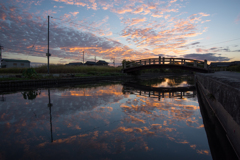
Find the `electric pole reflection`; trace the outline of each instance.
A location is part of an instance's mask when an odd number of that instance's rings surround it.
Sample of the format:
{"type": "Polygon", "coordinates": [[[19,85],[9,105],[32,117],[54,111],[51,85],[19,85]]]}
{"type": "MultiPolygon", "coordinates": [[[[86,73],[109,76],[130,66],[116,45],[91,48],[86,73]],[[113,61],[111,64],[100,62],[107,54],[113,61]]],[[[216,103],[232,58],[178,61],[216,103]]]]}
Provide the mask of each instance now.
{"type": "Polygon", "coordinates": [[[48,89],[48,101],[49,99],[48,103],[49,101],[48,105],[50,113],[50,124],[51,138],[51,142],[53,142],[53,138],[52,129],[52,119],[51,108],[53,105],[52,103],[51,105],[50,93],[50,89],[48,89]]]}

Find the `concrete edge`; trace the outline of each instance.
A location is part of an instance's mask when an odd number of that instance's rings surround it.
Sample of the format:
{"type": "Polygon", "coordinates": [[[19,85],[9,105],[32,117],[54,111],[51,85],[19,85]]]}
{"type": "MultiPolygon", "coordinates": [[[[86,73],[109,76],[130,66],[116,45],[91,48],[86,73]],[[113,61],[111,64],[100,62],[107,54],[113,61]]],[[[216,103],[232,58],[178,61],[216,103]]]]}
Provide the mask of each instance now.
{"type": "Polygon", "coordinates": [[[226,133],[226,135],[235,152],[238,157],[239,160],[240,158],[240,136],[239,138],[240,132],[240,127],[235,121],[232,117],[217,100],[211,99],[207,96],[210,94],[209,90],[205,89],[205,88],[201,83],[196,80],[196,84],[200,91],[201,91],[200,93],[204,98],[207,102],[217,118],[224,129],[226,133]]]}

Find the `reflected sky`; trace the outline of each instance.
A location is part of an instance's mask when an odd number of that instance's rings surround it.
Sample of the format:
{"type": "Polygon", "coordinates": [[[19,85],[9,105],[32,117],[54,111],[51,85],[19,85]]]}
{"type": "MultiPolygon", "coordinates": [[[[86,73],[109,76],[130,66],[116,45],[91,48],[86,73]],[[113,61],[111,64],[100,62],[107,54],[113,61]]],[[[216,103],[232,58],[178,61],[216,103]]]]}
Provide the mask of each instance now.
{"type": "Polygon", "coordinates": [[[162,78],[154,79],[149,81],[148,79],[147,81],[140,83],[142,84],[153,87],[185,87],[189,86],[194,85],[194,80],[193,76],[182,76],[174,77],[176,76],[172,76],[167,78],[162,78]]]}
{"type": "Polygon", "coordinates": [[[0,159],[75,159],[79,158],[84,159],[211,159],[210,151],[199,108],[198,102],[196,97],[190,97],[182,98],[166,96],[160,99],[149,97],[142,95],[131,94],[128,92],[123,92],[123,86],[120,84],[111,84],[103,86],[82,88],[81,87],[69,88],[62,88],[50,89],[50,101],[52,107],[48,106],[49,102],[48,89],[43,89],[32,92],[20,92],[4,95],[6,101],[0,101],[0,159]],[[27,95],[32,95],[37,96],[34,98],[28,98],[27,95]],[[52,119],[50,121],[50,111],[52,119]],[[50,124],[52,122],[52,129],[50,124]]]}

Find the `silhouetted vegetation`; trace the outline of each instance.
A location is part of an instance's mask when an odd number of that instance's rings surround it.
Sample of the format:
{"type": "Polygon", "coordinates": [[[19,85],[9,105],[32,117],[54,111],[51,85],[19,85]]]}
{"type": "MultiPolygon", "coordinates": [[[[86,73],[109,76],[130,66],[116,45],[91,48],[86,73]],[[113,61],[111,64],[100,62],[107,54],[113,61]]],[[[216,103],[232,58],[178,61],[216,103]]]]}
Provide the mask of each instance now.
{"type": "MultiPolygon", "coordinates": [[[[56,65],[50,65],[50,73],[81,73],[98,72],[111,72],[109,73],[116,72],[121,72],[122,67],[118,67],[100,66],[74,66],[56,65]]],[[[26,71],[26,68],[0,68],[0,73],[20,73],[22,74],[25,69],[26,71]]],[[[34,70],[38,73],[47,73],[47,65],[42,65],[44,66],[35,67],[34,70]]]]}
{"type": "Polygon", "coordinates": [[[25,99],[32,100],[36,98],[37,96],[41,94],[41,91],[37,91],[33,90],[34,91],[26,91],[22,92],[23,98],[25,99]]]}
{"type": "Polygon", "coordinates": [[[240,63],[239,65],[231,66],[227,68],[227,71],[235,71],[240,72],[240,63]]]}

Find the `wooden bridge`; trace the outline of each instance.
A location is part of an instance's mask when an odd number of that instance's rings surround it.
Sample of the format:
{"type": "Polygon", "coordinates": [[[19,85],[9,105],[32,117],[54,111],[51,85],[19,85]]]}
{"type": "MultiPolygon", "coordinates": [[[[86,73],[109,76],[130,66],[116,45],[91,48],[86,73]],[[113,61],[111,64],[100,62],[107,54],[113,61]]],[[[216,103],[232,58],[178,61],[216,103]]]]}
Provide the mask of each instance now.
{"type": "Polygon", "coordinates": [[[173,68],[178,69],[189,70],[197,72],[207,73],[208,71],[207,64],[207,60],[201,61],[192,59],[174,58],[167,58],[159,56],[158,58],[144,59],[128,62],[124,62],[123,67],[123,72],[125,73],[129,73],[137,71],[146,69],[161,68],[173,68]]]}
{"type": "Polygon", "coordinates": [[[181,98],[179,99],[187,98],[191,98],[196,96],[196,89],[194,86],[182,87],[168,88],[164,87],[158,88],[146,86],[139,85],[135,84],[130,84],[126,83],[123,85],[123,89],[122,89],[124,94],[128,93],[129,94],[133,94],[142,96],[146,97],[157,98],[160,102],[161,98],[181,98]]]}

